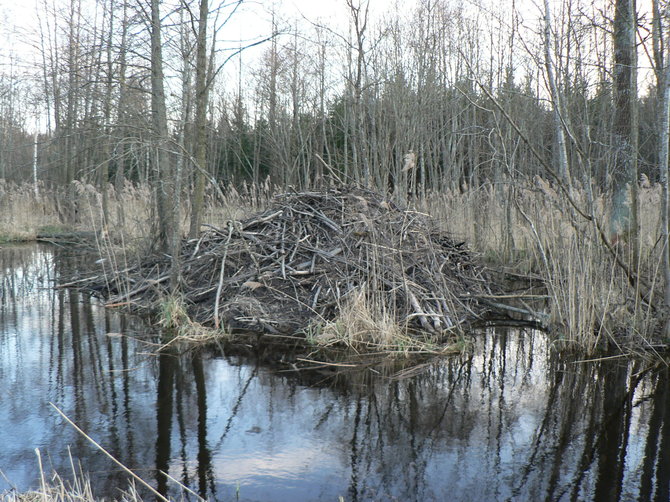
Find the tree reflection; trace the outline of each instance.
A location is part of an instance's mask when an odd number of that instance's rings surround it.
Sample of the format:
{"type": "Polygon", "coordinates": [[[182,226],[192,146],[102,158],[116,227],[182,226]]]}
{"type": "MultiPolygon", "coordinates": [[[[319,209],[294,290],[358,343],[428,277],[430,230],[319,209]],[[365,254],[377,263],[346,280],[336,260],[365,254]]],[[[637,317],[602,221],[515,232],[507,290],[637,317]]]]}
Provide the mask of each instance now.
{"type": "Polygon", "coordinates": [[[174,378],[177,361],[175,355],[168,350],[162,350],[158,356],[159,368],[156,403],[157,430],[156,437],[156,472],[155,476],[158,492],[165,496],[168,495],[168,479],[166,475],[170,470],[171,452],[173,408],[174,378]]]}
{"type": "Polygon", "coordinates": [[[155,484],[161,493],[178,498],[180,488],[159,472],[166,472],[206,498],[273,500],[404,500],[670,500],[670,403],[667,368],[649,371],[639,363],[614,358],[587,362],[556,350],[542,333],[496,330],[477,334],[475,350],[462,356],[425,361],[390,361],[345,372],[318,370],[310,372],[260,364],[274,348],[261,347],[242,358],[213,349],[182,355],[172,352],[153,353],[158,336],[134,321],[77,292],[39,288],[38,277],[54,278],[78,265],[75,257],[33,247],[0,254],[0,265],[5,271],[0,281],[0,374],[6,391],[0,395],[0,423],[7,439],[0,454],[0,469],[23,490],[37,483],[33,450],[38,447],[62,475],[69,472],[68,448],[90,474],[97,496],[116,496],[126,477],[50,411],[47,402],[53,402],[128,467],[155,484]]]}
{"type": "Polygon", "coordinates": [[[668,368],[666,367],[651,376],[652,388],[650,399],[649,427],[644,447],[644,454],[642,470],[640,478],[640,492],[638,500],[643,501],[663,501],[670,500],[670,401],[668,397],[668,368]]]}
{"type": "Polygon", "coordinates": [[[203,499],[207,498],[210,493],[214,496],[216,492],[214,482],[214,478],[211,465],[211,453],[209,449],[207,435],[207,408],[206,385],[202,358],[197,356],[192,359],[193,372],[197,396],[198,422],[198,490],[200,495],[203,499]]]}
{"type": "MultiPolygon", "coordinates": [[[[629,500],[632,493],[638,493],[639,500],[668,500],[668,448],[656,446],[667,439],[667,372],[655,373],[647,379],[640,364],[617,361],[578,362],[573,355],[557,354],[547,346],[539,351],[534,336],[500,332],[486,341],[476,356],[439,362],[425,372],[406,381],[382,381],[355,395],[355,413],[348,420],[353,431],[348,462],[351,474],[349,494],[352,500],[399,497],[410,500],[439,500],[451,493],[467,494],[471,499],[576,500],[629,500]],[[653,406],[648,423],[639,425],[646,435],[644,461],[637,466],[637,456],[630,452],[630,442],[640,439],[631,433],[631,424],[644,418],[648,407],[653,406]],[[641,469],[643,476],[633,474],[641,469]]],[[[340,376],[336,385],[344,393],[345,379],[340,376]]],[[[320,429],[332,414],[330,410],[319,422],[320,429]]],[[[351,377],[349,392],[356,387],[356,376],[351,377]]]]}

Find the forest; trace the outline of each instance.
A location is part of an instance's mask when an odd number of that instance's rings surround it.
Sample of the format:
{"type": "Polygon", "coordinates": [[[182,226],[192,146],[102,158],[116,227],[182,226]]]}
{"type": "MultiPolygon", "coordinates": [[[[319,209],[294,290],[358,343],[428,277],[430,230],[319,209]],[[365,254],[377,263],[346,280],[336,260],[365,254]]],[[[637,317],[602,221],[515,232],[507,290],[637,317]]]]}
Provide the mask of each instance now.
{"type": "Polygon", "coordinates": [[[670,69],[668,50],[670,4],[659,0],[639,6],[634,0],[545,0],[543,4],[510,0],[463,3],[452,0],[419,0],[414,3],[341,0],[339,18],[308,18],[276,2],[189,0],[38,0],[35,6],[35,23],[9,30],[0,68],[0,172],[3,208],[11,214],[40,212],[56,215],[58,225],[80,225],[85,218],[110,235],[127,227],[131,202],[147,204],[136,224],[154,245],[177,257],[182,235],[197,236],[203,223],[261,199],[276,192],[318,189],[342,183],[359,185],[391,196],[431,215],[492,263],[509,265],[518,273],[539,275],[547,284],[550,326],[565,339],[591,351],[605,341],[653,349],[669,338],[670,262],[668,255],[668,150],[670,69]],[[268,30],[234,40],[252,19],[268,30]]]}

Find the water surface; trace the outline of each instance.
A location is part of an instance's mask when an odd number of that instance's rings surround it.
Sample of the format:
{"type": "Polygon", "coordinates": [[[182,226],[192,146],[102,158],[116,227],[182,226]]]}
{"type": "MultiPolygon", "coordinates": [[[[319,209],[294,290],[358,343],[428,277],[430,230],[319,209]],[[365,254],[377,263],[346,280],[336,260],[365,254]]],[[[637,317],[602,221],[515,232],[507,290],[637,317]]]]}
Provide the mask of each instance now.
{"type": "Polygon", "coordinates": [[[50,401],[126,465],[162,491],[177,496],[180,488],[159,474],[160,469],[210,500],[367,500],[670,500],[670,405],[667,370],[650,370],[641,363],[616,359],[588,362],[556,352],[541,333],[496,329],[475,336],[475,350],[468,356],[437,360],[409,373],[391,364],[335,375],[327,369],[299,373],[258,363],[266,357],[237,357],[213,349],[185,355],[152,354],[159,335],[136,320],[102,307],[97,301],[74,291],[51,288],[62,272],[77,266],[78,258],[66,251],[40,246],[11,246],[0,249],[0,428],[2,435],[0,492],[38,487],[37,448],[47,469],[54,469],[67,478],[71,471],[69,454],[90,474],[97,496],[114,496],[125,475],[61,418],[50,405],[50,401]]]}

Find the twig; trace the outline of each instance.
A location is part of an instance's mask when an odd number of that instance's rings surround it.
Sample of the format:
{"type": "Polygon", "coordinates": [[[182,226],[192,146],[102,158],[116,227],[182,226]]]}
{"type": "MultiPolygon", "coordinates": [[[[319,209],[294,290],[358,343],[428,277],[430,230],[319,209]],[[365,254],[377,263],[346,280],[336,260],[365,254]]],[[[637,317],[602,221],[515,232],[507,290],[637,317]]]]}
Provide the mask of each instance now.
{"type": "Polygon", "coordinates": [[[303,358],[296,358],[297,361],[306,362],[314,364],[318,364],[325,367],[329,366],[336,367],[359,367],[362,365],[360,364],[336,363],[332,363],[323,361],[319,361],[303,358]]]}

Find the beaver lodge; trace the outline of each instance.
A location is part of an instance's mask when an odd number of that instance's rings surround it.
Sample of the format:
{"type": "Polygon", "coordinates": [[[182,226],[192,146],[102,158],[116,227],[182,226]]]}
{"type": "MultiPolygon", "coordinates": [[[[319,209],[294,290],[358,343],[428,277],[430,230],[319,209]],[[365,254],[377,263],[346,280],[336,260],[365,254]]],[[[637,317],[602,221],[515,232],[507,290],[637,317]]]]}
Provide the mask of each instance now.
{"type": "MultiPolygon", "coordinates": [[[[306,336],[334,323],[355,306],[366,309],[371,316],[391,320],[410,336],[444,340],[460,329],[491,314],[492,279],[467,250],[465,244],[438,230],[427,215],[399,207],[387,198],[362,188],[336,188],[325,191],[291,192],[277,195],[267,210],[242,221],[230,221],[220,226],[208,225],[198,239],[185,240],[181,245],[179,291],[189,318],[198,323],[227,330],[277,335],[306,336]]],[[[139,265],[89,282],[88,287],[101,293],[110,305],[127,305],[156,312],[169,294],[171,257],[163,255],[152,257],[139,265]]]]}

